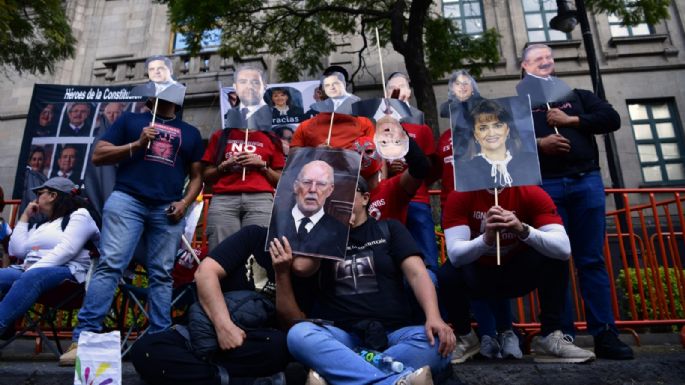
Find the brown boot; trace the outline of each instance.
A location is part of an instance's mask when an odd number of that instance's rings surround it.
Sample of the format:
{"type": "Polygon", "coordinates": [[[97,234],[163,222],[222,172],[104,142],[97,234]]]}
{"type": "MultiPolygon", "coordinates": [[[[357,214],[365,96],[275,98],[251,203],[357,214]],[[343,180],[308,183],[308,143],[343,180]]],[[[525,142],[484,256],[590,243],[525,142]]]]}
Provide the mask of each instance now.
{"type": "Polygon", "coordinates": [[[59,361],[59,366],[74,366],[76,361],[78,344],[74,341],[69,347],[65,353],[60,356],[59,361]]]}

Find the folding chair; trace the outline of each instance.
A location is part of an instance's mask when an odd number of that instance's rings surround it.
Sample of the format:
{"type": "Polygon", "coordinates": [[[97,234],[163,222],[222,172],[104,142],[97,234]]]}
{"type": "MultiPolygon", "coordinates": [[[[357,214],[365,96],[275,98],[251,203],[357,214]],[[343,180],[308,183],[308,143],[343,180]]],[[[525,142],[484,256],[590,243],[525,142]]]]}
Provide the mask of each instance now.
{"type": "Polygon", "coordinates": [[[0,351],[19,338],[26,335],[35,334],[36,338],[35,352],[40,353],[45,344],[58,359],[64,352],[61,345],[60,338],[71,334],[73,320],[81,306],[84,298],[87,284],[99,257],[97,250],[92,250],[91,255],[91,264],[85,282],[81,283],[71,279],[67,279],[50,291],[42,294],[22,318],[16,321],[15,324],[18,330],[12,337],[0,344],[0,351]],[[61,317],[64,313],[68,314],[66,318],[61,317]]]}
{"type": "MultiPolygon", "coordinates": [[[[126,280],[119,287],[121,297],[118,323],[122,332],[122,356],[126,356],[135,342],[134,337],[139,338],[145,334],[149,327],[146,306],[148,299],[148,288],[139,286],[140,281],[135,278],[126,280]]],[[[174,279],[171,307],[172,317],[175,323],[180,323],[179,319],[184,317],[187,309],[196,299],[195,285],[193,279],[194,272],[197,267],[196,263],[192,267],[184,266],[177,258],[172,275],[174,279]]],[[[145,274],[145,272],[137,269],[135,275],[145,274]]],[[[199,253],[203,258],[207,251],[199,253]]]]}

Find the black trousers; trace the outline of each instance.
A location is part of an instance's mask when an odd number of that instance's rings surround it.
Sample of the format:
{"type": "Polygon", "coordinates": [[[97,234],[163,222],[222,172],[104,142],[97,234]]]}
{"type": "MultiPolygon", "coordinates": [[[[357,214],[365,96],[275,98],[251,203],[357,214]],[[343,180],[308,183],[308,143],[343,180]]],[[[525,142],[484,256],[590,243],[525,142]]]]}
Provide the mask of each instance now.
{"type": "Polygon", "coordinates": [[[538,288],[540,302],[540,310],[541,331],[544,336],[561,328],[561,317],[568,280],[569,266],[568,262],[546,257],[532,249],[523,252],[518,254],[500,266],[487,266],[476,262],[457,268],[447,261],[438,272],[439,298],[442,305],[447,312],[447,321],[452,323],[456,333],[463,335],[468,333],[470,329],[469,299],[495,299],[518,298],[538,288]]]}
{"type": "Polygon", "coordinates": [[[192,353],[185,338],[174,329],[163,332],[145,335],[136,342],[130,353],[130,357],[136,370],[147,383],[154,385],[221,385],[217,365],[225,368],[229,375],[231,385],[252,385],[256,378],[269,376],[284,370],[291,358],[288,352],[285,332],[273,329],[264,329],[247,332],[247,337],[242,346],[215,355],[212,363],[200,359],[192,353]]]}

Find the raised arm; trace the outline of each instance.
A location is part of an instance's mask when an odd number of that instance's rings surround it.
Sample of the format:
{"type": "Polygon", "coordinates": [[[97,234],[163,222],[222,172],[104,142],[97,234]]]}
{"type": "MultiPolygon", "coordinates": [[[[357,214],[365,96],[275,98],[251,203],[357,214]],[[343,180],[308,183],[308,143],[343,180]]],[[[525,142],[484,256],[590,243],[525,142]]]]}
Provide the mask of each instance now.
{"type": "Polygon", "coordinates": [[[148,143],[156,137],[156,128],[149,126],[143,129],[138,140],[117,146],[110,142],[103,140],[98,141],[92,157],[93,164],[97,166],[116,164],[124,160],[132,158],[134,154],[141,150],[146,148],[148,143]]]}

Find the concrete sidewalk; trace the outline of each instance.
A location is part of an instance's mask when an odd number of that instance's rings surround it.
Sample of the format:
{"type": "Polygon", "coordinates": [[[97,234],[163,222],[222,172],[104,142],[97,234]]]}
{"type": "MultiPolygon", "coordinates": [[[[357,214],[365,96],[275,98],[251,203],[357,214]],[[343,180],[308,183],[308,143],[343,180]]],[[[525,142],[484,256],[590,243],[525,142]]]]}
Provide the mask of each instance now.
{"type": "MultiPolygon", "coordinates": [[[[677,334],[641,335],[642,347],[634,347],[637,359],[629,361],[616,361],[600,360],[587,364],[536,364],[531,356],[526,356],[521,360],[504,360],[488,361],[475,359],[461,365],[453,366],[453,376],[446,385],[462,384],[475,385],[506,385],[510,384],[531,385],[559,385],[598,384],[615,385],[619,384],[642,385],[685,385],[685,353],[677,334]]],[[[73,368],[62,368],[57,365],[57,359],[51,353],[45,352],[37,356],[33,354],[33,340],[20,340],[4,349],[0,358],[0,385],[34,385],[73,384],[73,368]]],[[[143,381],[138,377],[131,363],[124,360],[123,367],[123,385],[144,385],[143,381]]],[[[590,340],[580,336],[578,344],[586,347],[590,340]]],[[[635,344],[631,337],[622,336],[629,344],[635,344]]]]}

